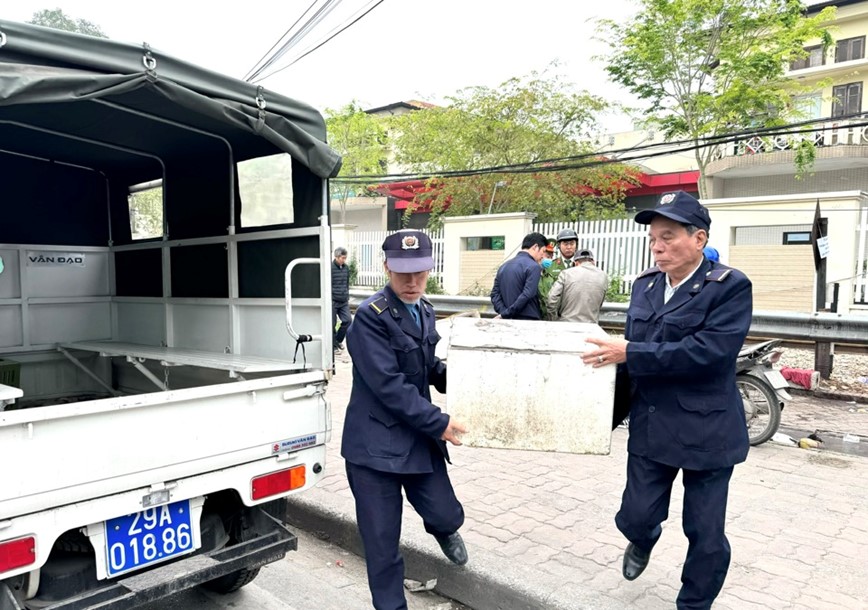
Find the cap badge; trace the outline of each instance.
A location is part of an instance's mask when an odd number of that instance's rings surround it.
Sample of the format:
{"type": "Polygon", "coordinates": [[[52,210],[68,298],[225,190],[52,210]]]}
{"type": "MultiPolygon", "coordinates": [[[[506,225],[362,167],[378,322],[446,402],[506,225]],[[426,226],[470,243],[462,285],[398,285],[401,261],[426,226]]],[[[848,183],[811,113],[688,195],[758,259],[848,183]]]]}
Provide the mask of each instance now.
{"type": "Polygon", "coordinates": [[[673,193],[668,193],[664,195],[663,195],[660,200],[659,205],[663,205],[671,203],[675,200],[677,194],[673,193]]]}
{"type": "Polygon", "coordinates": [[[413,250],[420,248],[419,241],[417,237],[413,235],[407,235],[402,238],[401,245],[402,250],[413,250]]]}

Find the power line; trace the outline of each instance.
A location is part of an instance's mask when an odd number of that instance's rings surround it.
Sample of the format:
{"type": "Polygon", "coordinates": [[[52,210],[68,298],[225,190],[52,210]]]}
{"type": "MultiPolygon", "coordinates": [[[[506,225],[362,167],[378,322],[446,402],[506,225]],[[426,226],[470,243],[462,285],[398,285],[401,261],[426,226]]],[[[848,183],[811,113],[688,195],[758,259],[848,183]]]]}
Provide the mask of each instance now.
{"type": "Polygon", "coordinates": [[[280,59],[293,47],[303,40],[316,25],[317,25],[335,9],[343,0],[326,0],[326,2],[303,24],[299,30],[295,33],[251,75],[247,78],[248,82],[255,83],[263,79],[258,77],[267,69],[280,59]]]}
{"type": "Polygon", "coordinates": [[[249,81],[255,75],[254,71],[263,63],[280,43],[283,39],[287,37],[290,33],[307,13],[315,6],[318,0],[314,0],[308,7],[298,18],[278,39],[272,46],[254,65],[247,73],[244,78],[245,81],[249,81]]]}
{"type": "MultiPolygon", "coordinates": [[[[369,183],[375,181],[385,183],[412,180],[424,180],[434,178],[449,178],[496,174],[509,174],[542,173],[588,168],[603,165],[644,160],[676,153],[693,151],[710,146],[739,142],[753,138],[770,138],[782,136],[815,133],[828,130],[828,126],[809,127],[818,123],[827,123],[831,120],[827,117],[793,123],[778,127],[761,128],[702,138],[698,143],[693,140],[680,140],[672,142],[655,143],[602,152],[596,151],[571,156],[547,159],[518,164],[504,165],[466,170],[453,170],[436,172],[418,172],[372,175],[354,175],[331,179],[337,183],[369,183]],[[618,159],[605,158],[605,155],[622,155],[618,159]],[[624,157],[627,153],[645,153],[632,156],[624,157]]],[[[863,112],[834,118],[841,121],[859,117],[864,120],[845,125],[846,128],[868,127],[868,118],[863,112]]]]}
{"type": "Polygon", "coordinates": [[[306,51],[288,64],[270,73],[263,76],[254,82],[258,82],[274,75],[290,67],[302,59],[320,48],[341,33],[356,23],[381,4],[385,0],[373,0],[372,4],[362,13],[352,17],[350,22],[343,26],[339,26],[331,31],[324,40],[312,48],[306,51]]]}

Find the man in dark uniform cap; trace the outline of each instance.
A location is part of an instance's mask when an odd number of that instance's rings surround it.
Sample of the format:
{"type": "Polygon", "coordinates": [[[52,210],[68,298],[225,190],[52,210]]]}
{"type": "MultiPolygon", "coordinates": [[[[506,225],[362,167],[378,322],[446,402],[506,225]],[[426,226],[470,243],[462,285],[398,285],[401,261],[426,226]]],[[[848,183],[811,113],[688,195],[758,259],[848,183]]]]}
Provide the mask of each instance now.
{"type": "Polygon", "coordinates": [[[348,480],[355,499],[357,520],[365,552],[368,577],[374,607],[380,610],[407,609],[403,588],[404,567],[399,545],[403,497],[401,490],[422,518],[426,531],[435,537],[448,559],[461,566],[467,562],[467,552],[458,530],[464,522],[464,510],[455,495],[445,466],[448,459],[446,441],[460,446],[459,435],[465,431],[464,426],[431,403],[429,384],[441,392],[446,392],[446,365],[434,355],[438,339],[433,308],[423,295],[428,276],[434,265],[430,238],[420,231],[408,230],[389,235],[382,245],[389,284],[360,305],[347,335],[347,346],[353,362],[353,387],[345,418],[341,452],[345,459],[348,480]]]}
{"type": "Polygon", "coordinates": [[[711,220],[707,209],[686,192],[664,194],[656,208],[639,212],[634,219],[641,224],[649,224],[650,247],[657,265],[643,272],[634,283],[625,329],[625,339],[586,339],[599,347],[582,355],[585,363],[595,367],[619,364],[619,376],[629,375],[630,414],[626,486],[615,524],[629,541],[621,568],[626,579],[635,580],[644,570],[667,517],[673,480],[681,469],[684,488],[682,527],[689,542],[677,603],[678,609],[708,609],[719,593],[728,570],[732,550],[724,533],[728,488],[734,465],[745,461],[749,446],[742,401],[735,383],[735,363],[750,326],[752,313],[752,290],[750,280],[741,272],[703,257],[711,220]]]}

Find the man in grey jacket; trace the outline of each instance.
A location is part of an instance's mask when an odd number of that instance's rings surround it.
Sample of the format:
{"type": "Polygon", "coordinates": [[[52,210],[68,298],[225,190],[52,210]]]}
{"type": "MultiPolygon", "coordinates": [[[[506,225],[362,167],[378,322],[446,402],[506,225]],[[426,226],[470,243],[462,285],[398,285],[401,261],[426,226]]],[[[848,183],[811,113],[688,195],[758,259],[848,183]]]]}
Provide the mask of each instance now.
{"type": "Polygon", "coordinates": [[[561,271],[548,296],[546,306],[551,320],[593,323],[597,323],[608,285],[608,275],[595,265],[592,251],[585,249],[579,251],[574,260],[574,266],[561,271]]]}

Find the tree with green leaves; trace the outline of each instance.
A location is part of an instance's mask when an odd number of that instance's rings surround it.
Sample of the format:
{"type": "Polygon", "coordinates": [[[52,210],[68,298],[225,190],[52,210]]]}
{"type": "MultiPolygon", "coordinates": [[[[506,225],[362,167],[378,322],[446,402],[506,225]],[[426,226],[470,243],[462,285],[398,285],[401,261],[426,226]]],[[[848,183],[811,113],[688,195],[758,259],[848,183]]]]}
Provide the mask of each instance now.
{"type": "Polygon", "coordinates": [[[606,102],[565,82],[559,75],[533,72],[529,76],[510,79],[495,88],[478,86],[462,89],[448,99],[448,105],[409,113],[395,118],[393,145],[397,163],[423,175],[434,176],[429,181],[430,190],[417,197],[416,204],[431,208],[433,225],[444,215],[462,215],[522,211],[534,212],[540,221],[570,220],[607,217],[622,214],[624,192],[634,181],[634,171],[596,155],[591,143],[597,115],[607,109],[606,102]],[[489,168],[503,168],[494,173],[489,168]]]}
{"type": "Polygon", "coordinates": [[[827,8],[810,17],[805,16],[803,3],[798,0],[639,0],[639,13],[627,20],[604,20],[600,22],[601,38],[610,42],[611,51],[605,58],[607,71],[613,81],[624,86],[646,104],[648,124],[659,125],[668,139],[690,139],[696,146],[695,155],[701,177],[699,184],[700,196],[706,196],[705,171],[715,152],[714,146],[699,147],[703,139],[758,128],[780,126],[799,116],[796,96],[821,89],[824,84],[802,85],[785,75],[790,61],[806,56],[805,45],[814,39],[830,45],[832,39],[825,26],[835,15],[835,8],[827,8]]]}
{"type": "Polygon", "coordinates": [[[337,179],[330,182],[332,199],[339,202],[341,214],[341,223],[345,223],[347,201],[350,197],[370,195],[364,183],[340,182],[340,176],[381,175],[386,171],[388,154],[387,143],[387,123],[385,119],[368,114],[362,110],[358,102],[354,101],[338,110],[326,109],[325,118],[329,145],[343,157],[341,169],[337,179]]]}
{"type": "Polygon", "coordinates": [[[34,13],[29,23],[36,25],[103,38],[107,38],[106,35],[99,26],[85,19],[78,19],[68,16],[59,8],[52,9],[44,9],[34,13]]]}

